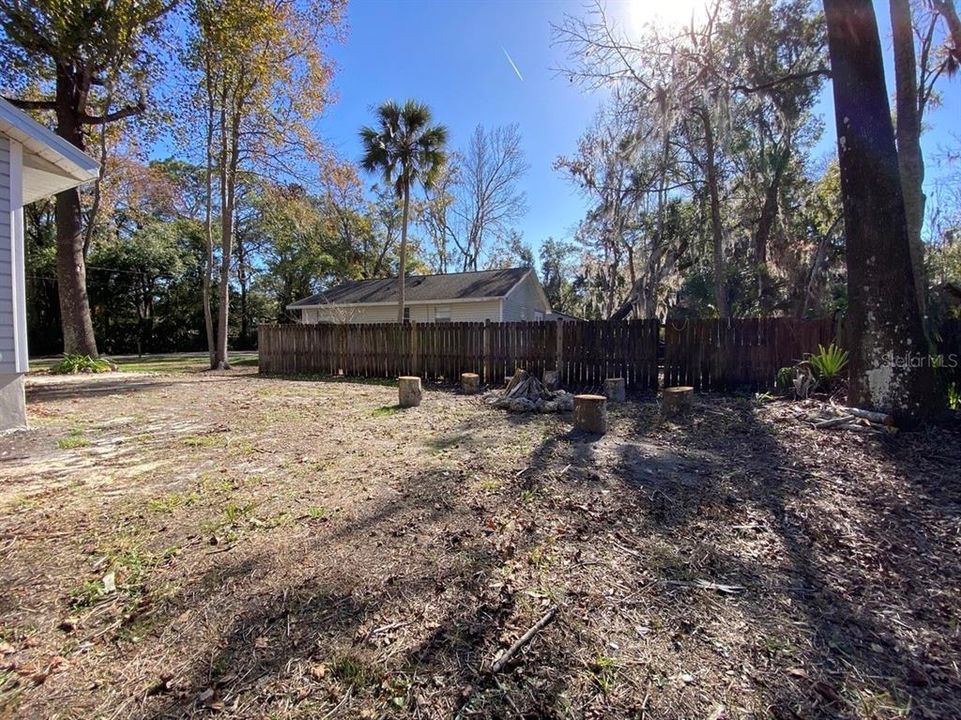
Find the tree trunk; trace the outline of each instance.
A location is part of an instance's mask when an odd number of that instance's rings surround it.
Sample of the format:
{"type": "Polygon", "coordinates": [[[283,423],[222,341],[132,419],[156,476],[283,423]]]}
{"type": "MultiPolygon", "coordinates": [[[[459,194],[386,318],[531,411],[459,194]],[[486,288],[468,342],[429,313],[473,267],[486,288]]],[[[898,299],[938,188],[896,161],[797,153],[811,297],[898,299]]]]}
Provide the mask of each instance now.
{"type": "Polygon", "coordinates": [[[401,243],[399,257],[398,292],[398,323],[404,323],[405,297],[405,283],[407,252],[407,241],[410,189],[408,180],[404,187],[401,243]]]}
{"type": "Polygon", "coordinates": [[[921,125],[918,101],[917,68],[914,44],[914,35],[909,0],[890,0],[896,87],[896,132],[898,161],[910,248],[916,298],[922,318],[926,311],[926,284],[924,265],[923,245],[921,235],[925,202],[923,190],[924,164],[920,143],[921,125]]]}
{"type": "MultiPolygon", "coordinates": [[[[55,201],[57,274],[59,293],[59,301],[65,353],[98,356],[88,300],[84,254],[84,239],[80,197],[78,189],[71,189],[58,194],[55,201]]],[[[78,103],[83,101],[72,79],[63,70],[58,70],[56,84],[57,134],[78,148],[84,150],[83,134],[79,114],[82,109],[78,103]]]]}
{"type": "Polygon", "coordinates": [[[930,362],[915,292],[906,219],[877,26],[871,0],[824,0],[832,69],[841,187],[845,223],[848,296],[846,335],[850,353],[849,404],[894,414],[907,423],[931,416],[938,410],[935,374],[930,362]]]}
{"type": "Polygon", "coordinates": [[[754,241],[755,260],[757,273],[758,301],[761,308],[766,288],[766,281],[769,239],[778,213],[778,199],[781,181],[790,157],[790,142],[784,150],[776,154],[774,173],[772,178],[766,189],[764,202],[755,232],[754,241]]]}
{"type": "Polygon", "coordinates": [[[237,145],[239,131],[237,115],[232,121],[229,135],[224,111],[221,111],[221,157],[220,161],[221,177],[221,252],[219,298],[215,359],[216,369],[226,370],[230,369],[228,358],[230,280],[230,273],[234,227],[234,205],[238,158],[237,145]]]}
{"type": "Polygon", "coordinates": [[[246,349],[249,345],[250,324],[248,294],[249,277],[247,270],[248,254],[243,238],[243,233],[238,233],[236,237],[237,277],[239,290],[240,312],[240,326],[238,342],[239,348],[246,349]]]}
{"type": "Polygon", "coordinates": [[[231,256],[231,240],[233,229],[233,213],[230,201],[229,200],[223,210],[221,223],[222,235],[222,250],[219,277],[218,300],[218,315],[215,354],[215,363],[216,369],[229,369],[227,346],[228,342],[230,272],[231,256]]]}
{"type": "Polygon", "coordinates": [[[727,299],[726,276],[723,242],[723,229],[720,209],[719,182],[716,161],[716,152],[714,130],[708,111],[703,109],[700,114],[704,123],[706,164],[706,179],[710,203],[710,216],[713,247],[714,282],[715,303],[720,318],[727,318],[729,314],[727,299]]]}
{"type": "Polygon", "coordinates": [[[213,182],[212,177],[214,125],[214,106],[213,89],[211,85],[211,73],[207,56],[205,56],[206,67],[205,78],[207,94],[206,165],[205,173],[206,191],[205,224],[206,258],[205,266],[203,270],[202,285],[203,307],[209,359],[209,367],[213,370],[216,366],[215,337],[211,301],[213,264],[214,264],[212,208],[213,204],[213,182]]]}
{"type": "Polygon", "coordinates": [[[820,279],[828,262],[827,250],[837,226],[843,218],[838,217],[819,240],[817,249],[808,274],[808,279],[803,293],[798,300],[795,309],[794,316],[799,319],[804,318],[809,308],[809,304],[813,298],[820,279]]]}

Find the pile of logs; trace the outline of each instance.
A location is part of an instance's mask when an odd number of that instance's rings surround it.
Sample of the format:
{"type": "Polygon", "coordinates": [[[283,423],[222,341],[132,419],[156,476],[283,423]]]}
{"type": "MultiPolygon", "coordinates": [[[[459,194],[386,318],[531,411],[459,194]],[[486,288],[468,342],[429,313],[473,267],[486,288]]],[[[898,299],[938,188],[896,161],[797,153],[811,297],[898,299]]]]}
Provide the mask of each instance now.
{"type": "Polygon", "coordinates": [[[571,411],[574,405],[574,396],[562,390],[550,391],[539,379],[522,369],[517,369],[503,391],[491,391],[484,397],[487,403],[516,413],[533,412],[541,412],[545,413],[571,411]]]}
{"type": "Polygon", "coordinates": [[[809,424],[814,428],[820,430],[849,430],[874,434],[893,433],[897,431],[893,417],[887,414],[856,408],[840,406],[833,403],[825,403],[815,410],[801,413],[799,419],[809,424]]]}

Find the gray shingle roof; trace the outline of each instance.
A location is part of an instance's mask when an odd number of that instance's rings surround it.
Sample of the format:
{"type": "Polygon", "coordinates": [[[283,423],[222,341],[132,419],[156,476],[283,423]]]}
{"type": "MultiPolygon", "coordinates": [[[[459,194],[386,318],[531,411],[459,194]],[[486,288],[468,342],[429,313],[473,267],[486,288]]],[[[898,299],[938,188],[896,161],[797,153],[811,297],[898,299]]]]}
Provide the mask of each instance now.
{"type": "MultiPolygon", "coordinates": [[[[531,268],[512,268],[509,269],[421,276],[408,276],[406,281],[405,302],[416,302],[504,297],[528,272],[531,268]]],[[[344,282],[326,291],[295,302],[288,306],[292,308],[332,304],[396,303],[398,299],[396,278],[344,282]]]]}

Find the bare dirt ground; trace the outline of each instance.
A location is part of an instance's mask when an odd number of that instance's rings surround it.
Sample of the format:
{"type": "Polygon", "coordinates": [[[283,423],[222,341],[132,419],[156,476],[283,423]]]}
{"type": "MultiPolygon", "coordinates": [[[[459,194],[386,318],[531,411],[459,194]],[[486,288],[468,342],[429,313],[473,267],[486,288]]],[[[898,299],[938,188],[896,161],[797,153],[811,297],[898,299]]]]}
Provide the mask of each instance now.
{"type": "Polygon", "coordinates": [[[961,432],[951,427],[886,437],[816,431],[793,422],[786,403],[755,406],[751,399],[699,397],[693,421],[680,425],[660,422],[653,399],[614,407],[611,432],[597,441],[570,433],[570,416],[512,416],[447,391],[427,391],[422,407],[399,412],[392,386],[261,378],[247,370],[225,374],[169,374],[31,379],[27,396],[34,429],[0,439],[0,717],[45,718],[778,718],[961,718],[961,432]],[[554,605],[557,617],[498,674],[488,671],[491,661],[554,605]]]}

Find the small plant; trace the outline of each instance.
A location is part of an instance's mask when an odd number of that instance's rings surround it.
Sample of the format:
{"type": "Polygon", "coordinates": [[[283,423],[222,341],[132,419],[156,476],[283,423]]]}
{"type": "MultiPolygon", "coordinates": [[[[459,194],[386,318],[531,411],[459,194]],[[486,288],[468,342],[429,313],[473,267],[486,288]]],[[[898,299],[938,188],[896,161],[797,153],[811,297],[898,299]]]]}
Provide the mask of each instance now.
{"type": "Polygon", "coordinates": [[[392,416],[398,413],[400,409],[398,405],[389,405],[376,408],[371,413],[373,417],[387,417],[392,416]]]}
{"type": "Polygon", "coordinates": [[[346,655],[337,659],[333,664],[331,668],[332,674],[341,682],[346,685],[359,689],[364,687],[370,683],[372,679],[370,669],[358,658],[350,655],[346,655]]]}
{"type": "Polygon", "coordinates": [[[206,434],[204,435],[194,435],[183,438],[183,444],[188,447],[210,447],[223,442],[223,439],[214,434],[206,434]]]}
{"type": "Polygon", "coordinates": [[[480,486],[484,491],[489,492],[497,492],[501,490],[503,485],[502,480],[492,478],[481,481],[480,486]]]}
{"type": "Polygon", "coordinates": [[[947,400],[948,408],[953,411],[957,411],[961,410],[961,390],[956,383],[951,383],[947,389],[947,400]]]}
{"type": "Polygon", "coordinates": [[[117,367],[107,360],[102,358],[93,358],[89,355],[73,354],[65,354],[62,360],[49,369],[51,374],[103,373],[115,370],[117,367]]]}
{"type": "Polygon", "coordinates": [[[820,384],[829,387],[833,386],[840,378],[842,372],[848,363],[849,353],[832,342],[827,348],[819,344],[817,353],[807,355],[807,360],[820,384]]]}
{"type": "Polygon", "coordinates": [[[547,568],[553,563],[554,557],[551,553],[549,544],[535,546],[528,554],[528,563],[535,568],[547,568]]]}
{"type": "Polygon", "coordinates": [[[776,387],[780,388],[789,389],[793,387],[796,372],[794,367],[781,367],[776,374],[776,387]]]}
{"type": "Polygon", "coordinates": [[[171,513],[179,507],[191,505],[198,500],[198,496],[194,493],[184,494],[174,492],[162,497],[151,499],[148,503],[148,510],[152,512],[163,513],[171,513]]]}
{"type": "Polygon", "coordinates": [[[59,440],[57,444],[59,449],[73,449],[88,446],[90,441],[86,438],[82,429],[74,429],[68,436],[59,440]]]}
{"type": "Polygon", "coordinates": [[[77,589],[72,592],[70,598],[70,605],[72,609],[79,609],[91,606],[103,595],[103,584],[94,580],[87,580],[77,589]]]}
{"type": "Polygon", "coordinates": [[[591,671],[594,680],[598,687],[603,693],[608,694],[615,684],[618,666],[617,660],[612,657],[602,655],[598,655],[591,663],[591,671]]]}
{"type": "Polygon", "coordinates": [[[233,524],[251,514],[254,508],[254,503],[248,503],[241,505],[231,500],[227,504],[224,509],[223,513],[226,520],[229,524],[233,524]]]}
{"type": "Polygon", "coordinates": [[[307,512],[309,516],[314,519],[326,519],[329,515],[330,512],[328,508],[324,506],[311,506],[307,508],[307,512]]]}

